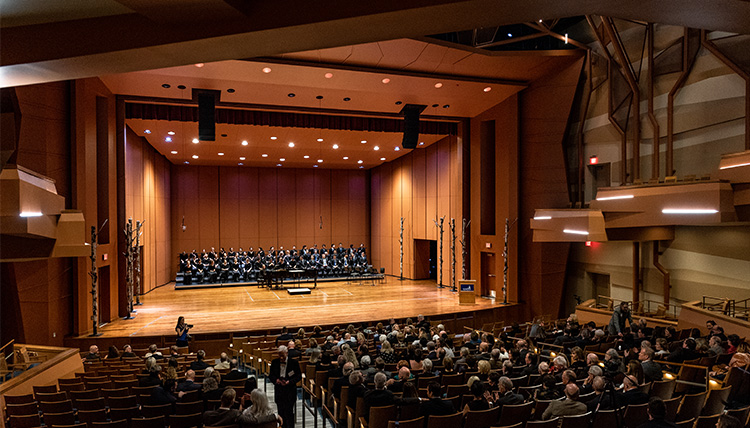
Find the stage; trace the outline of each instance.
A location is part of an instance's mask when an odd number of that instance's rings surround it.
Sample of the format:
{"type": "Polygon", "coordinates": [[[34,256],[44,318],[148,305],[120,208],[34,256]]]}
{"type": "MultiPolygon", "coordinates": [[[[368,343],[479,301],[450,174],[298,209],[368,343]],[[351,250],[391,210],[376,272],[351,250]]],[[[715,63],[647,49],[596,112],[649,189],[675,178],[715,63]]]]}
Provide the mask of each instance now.
{"type": "Polygon", "coordinates": [[[415,317],[419,314],[442,319],[451,314],[491,310],[505,306],[493,300],[478,298],[475,305],[459,305],[458,293],[453,293],[447,288],[438,288],[434,281],[424,280],[416,281],[387,277],[384,282],[375,282],[374,286],[365,283],[341,281],[320,283],[308,294],[291,296],[284,290],[271,290],[254,286],[239,286],[203,289],[175,290],[174,282],[158,288],[140,298],[142,305],[135,307],[137,312],[131,320],[117,319],[101,327],[102,338],[173,336],[177,318],[185,315],[186,322],[195,326],[191,331],[191,335],[276,329],[282,327],[340,324],[344,327],[349,323],[396,318],[415,317]]]}

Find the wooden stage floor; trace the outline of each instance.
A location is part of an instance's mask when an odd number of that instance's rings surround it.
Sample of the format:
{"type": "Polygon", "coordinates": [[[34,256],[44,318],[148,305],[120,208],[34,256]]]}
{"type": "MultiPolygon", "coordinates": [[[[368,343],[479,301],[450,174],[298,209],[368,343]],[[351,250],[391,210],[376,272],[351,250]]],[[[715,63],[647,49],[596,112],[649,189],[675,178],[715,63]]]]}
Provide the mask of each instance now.
{"type": "Polygon", "coordinates": [[[459,305],[458,294],[436,286],[434,281],[425,280],[413,281],[387,277],[386,282],[373,286],[343,281],[322,283],[308,295],[290,295],[284,290],[269,290],[255,286],[176,290],[173,283],[160,287],[141,297],[142,306],[136,306],[137,312],[132,320],[118,319],[100,328],[103,337],[155,336],[173,334],[178,316],[185,316],[186,322],[195,326],[190,333],[198,334],[277,328],[284,326],[307,326],[317,324],[338,324],[395,318],[415,317],[419,314],[429,316],[487,309],[503,305],[488,299],[476,298],[476,305],[459,305]]]}

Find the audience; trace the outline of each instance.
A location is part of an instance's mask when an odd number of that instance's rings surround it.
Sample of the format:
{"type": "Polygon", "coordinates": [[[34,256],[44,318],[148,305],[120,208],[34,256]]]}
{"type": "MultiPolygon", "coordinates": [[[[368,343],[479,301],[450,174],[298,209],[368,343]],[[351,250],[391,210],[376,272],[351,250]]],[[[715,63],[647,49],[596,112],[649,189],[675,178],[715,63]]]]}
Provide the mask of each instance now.
{"type": "Polygon", "coordinates": [[[551,402],[542,415],[542,420],[547,420],[556,417],[584,414],[588,411],[586,404],[582,403],[578,401],[579,393],[579,388],[573,383],[565,386],[565,400],[561,401],[556,400],[551,402]]]}
{"type": "Polygon", "coordinates": [[[203,422],[204,426],[227,426],[235,424],[240,415],[240,411],[232,408],[236,397],[236,390],[229,388],[222,393],[220,404],[218,410],[210,410],[203,413],[203,422]]]}
{"type": "Polygon", "coordinates": [[[266,394],[261,389],[254,389],[250,395],[250,398],[252,405],[242,411],[237,420],[241,426],[254,425],[258,425],[270,422],[277,421],[280,425],[283,424],[283,419],[279,414],[272,411],[266,394]]]}

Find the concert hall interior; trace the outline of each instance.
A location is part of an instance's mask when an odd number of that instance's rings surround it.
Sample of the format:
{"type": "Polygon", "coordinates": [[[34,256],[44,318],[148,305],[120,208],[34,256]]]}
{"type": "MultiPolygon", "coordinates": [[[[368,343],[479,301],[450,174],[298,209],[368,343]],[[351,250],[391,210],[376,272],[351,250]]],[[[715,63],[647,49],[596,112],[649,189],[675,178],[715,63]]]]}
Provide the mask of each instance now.
{"type": "MultiPolygon", "coordinates": [[[[26,1],[3,5],[0,33],[2,104],[0,194],[0,341],[87,349],[90,343],[108,344],[112,337],[173,335],[173,318],[182,315],[196,323],[195,334],[382,320],[418,315],[506,323],[563,318],[599,296],[641,304],[640,311],[676,315],[683,304],[711,297],[747,302],[750,276],[750,2],[737,0],[697,1],[621,2],[470,1],[386,2],[88,0],[77,2],[26,1]],[[309,296],[263,288],[257,272],[234,276],[212,278],[225,287],[188,289],[176,287],[181,253],[293,250],[284,270],[311,269],[318,278],[309,296]],[[343,261],[346,251],[334,253],[341,268],[312,268],[302,262],[313,247],[365,248],[366,258],[343,261]],[[140,229],[138,279],[128,282],[128,218],[140,229]],[[474,280],[474,304],[459,302],[459,280],[474,280]],[[92,272],[92,231],[98,233],[92,272]],[[97,329],[104,337],[88,339],[97,329]]],[[[188,286],[205,279],[191,274],[188,286]]]]}

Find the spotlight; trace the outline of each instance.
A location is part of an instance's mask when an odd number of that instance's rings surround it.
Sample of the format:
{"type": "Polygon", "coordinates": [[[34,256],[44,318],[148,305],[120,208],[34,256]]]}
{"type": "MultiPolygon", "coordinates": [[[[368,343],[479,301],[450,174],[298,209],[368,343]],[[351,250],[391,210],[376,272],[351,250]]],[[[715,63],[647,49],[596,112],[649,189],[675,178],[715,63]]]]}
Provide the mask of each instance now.
{"type": "Polygon", "coordinates": [[[330,73],[327,73],[323,76],[328,79],[329,79],[333,77],[333,74],[329,72],[330,73]]]}
{"type": "Polygon", "coordinates": [[[196,66],[194,67],[201,68],[206,64],[202,63],[198,63],[194,64],[196,66]]]}
{"type": "Polygon", "coordinates": [[[151,130],[147,129],[143,131],[145,132],[143,133],[147,134],[151,134],[151,130]]]}
{"type": "Polygon", "coordinates": [[[373,150],[374,149],[376,151],[380,150],[379,149],[379,146],[374,146],[373,150]]]}
{"type": "Polygon", "coordinates": [[[224,153],[223,152],[219,152],[218,155],[220,156],[224,156],[224,153]]]}
{"type": "Polygon", "coordinates": [[[323,142],[324,141],[323,138],[319,138],[318,137],[317,142],[323,142]]]}
{"type": "Polygon", "coordinates": [[[277,137],[275,136],[270,137],[271,140],[277,140],[277,137]]]}
{"type": "Polygon", "coordinates": [[[168,131],[168,135],[175,135],[175,132],[173,131],[168,131]]]}
{"type": "Polygon", "coordinates": [[[338,144],[334,144],[332,147],[333,149],[337,149],[339,148],[338,144]]]}
{"type": "Polygon", "coordinates": [[[263,158],[268,157],[268,154],[264,154],[266,153],[262,154],[262,157],[265,157],[263,158]]]}
{"type": "Polygon", "coordinates": [[[243,161],[247,158],[243,156],[243,157],[238,158],[243,161]]]}
{"type": "Polygon", "coordinates": [[[198,159],[200,157],[197,155],[192,155],[193,160],[194,159],[198,159]]]}
{"type": "Polygon", "coordinates": [[[305,159],[309,159],[310,156],[308,155],[304,155],[303,158],[305,159]]]}
{"type": "Polygon", "coordinates": [[[199,143],[199,139],[197,138],[193,138],[192,141],[193,144],[197,144],[199,143]]]}
{"type": "Polygon", "coordinates": [[[389,78],[385,78],[380,81],[384,84],[388,84],[390,81],[390,79],[389,78]]]}
{"type": "Polygon", "coordinates": [[[322,163],[323,161],[323,159],[318,159],[317,161],[318,163],[322,163]]]}
{"type": "Polygon", "coordinates": [[[264,67],[262,70],[262,72],[267,74],[271,72],[272,71],[270,67],[264,67]]]}
{"type": "Polygon", "coordinates": [[[249,144],[248,141],[245,140],[241,142],[242,146],[247,146],[249,144]]]}
{"type": "Polygon", "coordinates": [[[172,138],[168,136],[169,137],[165,137],[165,142],[172,142],[172,138]]]}
{"type": "Polygon", "coordinates": [[[343,160],[347,160],[350,158],[348,156],[344,156],[343,159],[343,160]]]}
{"type": "Polygon", "coordinates": [[[482,90],[485,92],[489,92],[493,89],[492,88],[488,86],[489,87],[486,87],[482,90]]]}
{"type": "Polygon", "coordinates": [[[285,161],[285,158],[281,158],[279,159],[281,162],[285,161]]]}
{"type": "Polygon", "coordinates": [[[363,144],[367,143],[367,140],[361,140],[362,145],[363,144]]]}
{"type": "Polygon", "coordinates": [[[289,142],[288,145],[288,147],[293,148],[295,145],[295,143],[293,142],[289,142]]]}
{"type": "Polygon", "coordinates": [[[358,160],[358,164],[362,164],[363,162],[363,160],[358,160]]]}
{"type": "Polygon", "coordinates": [[[440,82],[437,83],[433,86],[436,88],[440,88],[444,85],[440,82]]]}
{"type": "Polygon", "coordinates": [[[176,151],[171,151],[171,154],[178,154],[178,152],[176,151]]]}

